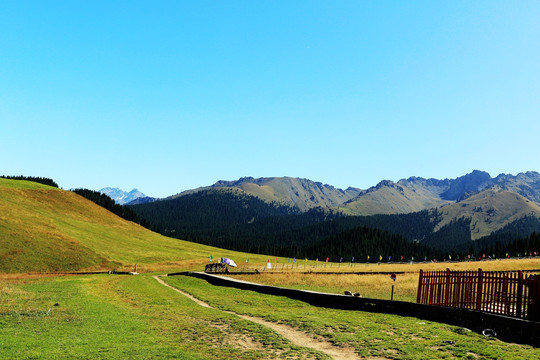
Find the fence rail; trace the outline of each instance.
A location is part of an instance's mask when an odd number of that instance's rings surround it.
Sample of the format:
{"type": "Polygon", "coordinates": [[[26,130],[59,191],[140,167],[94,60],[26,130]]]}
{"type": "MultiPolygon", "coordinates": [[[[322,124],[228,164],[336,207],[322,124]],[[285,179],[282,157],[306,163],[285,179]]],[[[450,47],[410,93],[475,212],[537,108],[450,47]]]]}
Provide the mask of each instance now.
{"type": "Polygon", "coordinates": [[[484,271],[451,271],[447,268],[446,271],[435,271],[425,272],[420,270],[417,298],[417,303],[475,310],[526,319],[534,321],[540,321],[540,275],[524,275],[522,271],[510,272],[484,271]]]}

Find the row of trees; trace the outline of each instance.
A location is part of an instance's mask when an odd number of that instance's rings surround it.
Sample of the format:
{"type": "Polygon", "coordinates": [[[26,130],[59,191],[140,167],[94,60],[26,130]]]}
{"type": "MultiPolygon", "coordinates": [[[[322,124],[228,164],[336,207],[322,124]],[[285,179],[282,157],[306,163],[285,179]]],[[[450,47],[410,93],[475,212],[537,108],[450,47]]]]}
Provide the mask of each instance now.
{"type": "Polygon", "coordinates": [[[21,180],[30,181],[50,186],[58,188],[59,187],[57,183],[53,180],[49,178],[41,177],[24,176],[20,175],[21,176],[0,176],[0,178],[15,180],[21,180]]]}
{"type": "MultiPolygon", "coordinates": [[[[536,256],[540,255],[540,233],[534,232],[527,237],[520,238],[507,242],[502,242],[498,241],[494,244],[486,246],[477,250],[476,252],[477,256],[482,258],[489,257],[503,258],[508,257],[519,257],[536,256]]],[[[470,251],[474,251],[471,247],[470,251]]]]}
{"type": "Polygon", "coordinates": [[[75,193],[82,196],[91,201],[115,214],[121,217],[126,220],[134,222],[146,228],[150,228],[150,222],[143,218],[132,210],[131,208],[126,206],[117,204],[115,201],[108,196],[99,192],[87,189],[79,189],[71,190],[75,193]]]}

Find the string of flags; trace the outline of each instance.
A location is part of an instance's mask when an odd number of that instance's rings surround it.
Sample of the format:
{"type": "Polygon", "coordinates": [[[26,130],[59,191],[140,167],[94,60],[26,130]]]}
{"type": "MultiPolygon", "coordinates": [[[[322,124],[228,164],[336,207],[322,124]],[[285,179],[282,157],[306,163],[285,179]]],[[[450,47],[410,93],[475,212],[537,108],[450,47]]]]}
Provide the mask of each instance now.
{"type": "MultiPolygon", "coordinates": [[[[466,260],[472,260],[495,259],[497,258],[496,254],[487,254],[484,253],[480,254],[470,254],[464,255],[460,259],[466,260]]],[[[526,252],[520,252],[513,255],[507,252],[503,255],[499,256],[502,258],[521,257],[528,257],[539,256],[540,252],[536,251],[530,251],[526,252]]],[[[454,260],[459,261],[461,256],[458,254],[448,254],[445,259],[450,261],[454,260]]],[[[415,261],[415,257],[413,255],[408,259],[406,255],[401,255],[395,258],[400,260],[398,261],[415,261]]],[[[287,257],[287,263],[296,263],[296,257],[291,258],[287,257]]],[[[211,264],[215,261],[213,255],[209,255],[208,259],[211,264]]],[[[379,255],[378,259],[381,263],[386,257],[382,255],[379,255]]],[[[329,263],[331,259],[329,257],[325,257],[323,262],[329,263]]],[[[371,255],[366,255],[366,262],[370,262],[371,258],[371,255]]],[[[339,263],[343,263],[345,259],[343,257],[339,257],[339,263]]],[[[391,262],[393,258],[390,254],[387,261],[391,262]]],[[[275,257],[273,262],[278,263],[279,261],[278,257],[275,257]]],[[[351,259],[351,263],[355,263],[355,258],[354,255],[351,259]]],[[[249,258],[245,257],[245,264],[249,263],[249,258]]],[[[428,256],[424,256],[423,260],[428,262],[428,256]]],[[[308,264],[308,259],[307,257],[303,260],[308,264]]],[[[271,263],[271,258],[267,259],[267,263],[271,263]]],[[[318,263],[320,259],[316,258],[314,262],[318,263]]],[[[436,261],[434,258],[432,261],[436,261]]]]}

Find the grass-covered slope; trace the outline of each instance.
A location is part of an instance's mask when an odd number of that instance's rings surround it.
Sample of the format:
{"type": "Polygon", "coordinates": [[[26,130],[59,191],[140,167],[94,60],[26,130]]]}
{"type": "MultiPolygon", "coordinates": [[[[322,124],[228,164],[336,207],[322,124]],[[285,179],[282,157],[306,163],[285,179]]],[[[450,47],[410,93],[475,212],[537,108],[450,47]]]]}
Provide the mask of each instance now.
{"type": "Polygon", "coordinates": [[[185,266],[204,263],[208,256],[233,256],[230,252],[175,239],[168,238],[152,232],[134,223],[124,220],[77,194],[52,187],[25,181],[0,179],[0,272],[36,272],[69,271],[92,269],[133,268],[133,264],[139,264],[138,270],[145,270],[177,266],[181,263],[185,266]]]}
{"type": "Polygon", "coordinates": [[[362,193],[355,198],[346,202],[338,208],[349,215],[361,215],[365,216],[383,214],[404,214],[421,211],[427,209],[436,208],[448,202],[429,191],[427,187],[408,182],[396,183],[386,181],[362,193]]]}
{"type": "MultiPolygon", "coordinates": [[[[451,222],[461,218],[471,218],[470,225],[471,238],[474,240],[487,236],[526,216],[540,217],[540,206],[516,193],[495,188],[491,188],[459,202],[441,207],[439,210],[442,214],[442,220],[435,229],[436,232],[451,222]]],[[[529,234],[522,234],[526,236],[529,234]]]]}

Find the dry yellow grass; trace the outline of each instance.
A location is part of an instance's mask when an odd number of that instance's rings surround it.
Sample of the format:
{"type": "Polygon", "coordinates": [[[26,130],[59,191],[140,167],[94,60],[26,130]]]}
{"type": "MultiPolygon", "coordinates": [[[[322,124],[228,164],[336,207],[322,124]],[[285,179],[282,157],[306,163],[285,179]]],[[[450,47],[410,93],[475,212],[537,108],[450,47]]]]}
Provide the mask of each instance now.
{"type": "Polygon", "coordinates": [[[235,277],[243,280],[276,286],[336,293],[342,293],[346,290],[359,293],[364,297],[383,299],[390,299],[391,288],[394,284],[394,300],[415,301],[418,282],[418,276],[420,269],[427,271],[444,270],[448,268],[452,270],[477,270],[481,268],[486,271],[535,270],[540,269],[540,258],[530,258],[526,259],[509,259],[488,261],[470,262],[397,264],[356,264],[352,266],[333,264],[325,264],[325,267],[308,265],[292,269],[274,265],[274,272],[265,271],[257,275],[235,275],[235,277]],[[398,274],[395,283],[391,280],[388,274],[376,274],[378,272],[404,272],[404,274],[398,274]],[[345,274],[347,272],[371,272],[375,274],[345,274]],[[343,274],[334,274],[341,271],[343,274]]]}

